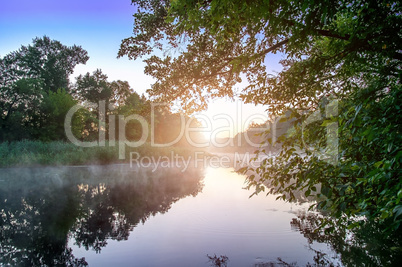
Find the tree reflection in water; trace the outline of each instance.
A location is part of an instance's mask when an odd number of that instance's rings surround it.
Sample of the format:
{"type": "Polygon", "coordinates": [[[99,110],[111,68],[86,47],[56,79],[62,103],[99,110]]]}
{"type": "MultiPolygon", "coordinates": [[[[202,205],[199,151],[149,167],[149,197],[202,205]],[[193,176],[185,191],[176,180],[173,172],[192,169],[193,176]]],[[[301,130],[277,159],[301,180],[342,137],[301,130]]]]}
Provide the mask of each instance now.
{"type": "MultiPolygon", "coordinates": [[[[401,230],[396,230],[392,236],[384,235],[382,225],[362,221],[362,228],[353,228],[348,230],[346,226],[336,225],[336,221],[319,213],[307,212],[300,212],[297,217],[292,219],[290,223],[292,229],[301,233],[307,240],[309,245],[309,249],[313,251],[315,255],[312,261],[303,266],[309,267],[326,266],[332,267],[343,266],[400,266],[402,259],[402,241],[401,230]],[[319,250],[314,249],[312,245],[315,242],[328,244],[336,254],[329,255],[319,250]],[[319,229],[320,221],[324,220],[328,223],[328,227],[323,229],[319,229]]],[[[279,257],[275,260],[263,261],[254,264],[255,267],[272,267],[287,266],[289,267],[302,266],[296,262],[288,262],[279,257]]],[[[210,265],[215,267],[226,266],[229,259],[227,256],[211,256],[207,255],[210,265]]]]}
{"type": "Polygon", "coordinates": [[[229,260],[229,258],[225,255],[216,256],[216,254],[213,256],[211,256],[207,255],[209,263],[214,267],[227,267],[227,264],[229,260]]]}
{"type": "MultiPolygon", "coordinates": [[[[325,243],[329,245],[338,255],[338,259],[344,266],[400,266],[402,258],[402,234],[401,229],[395,230],[392,236],[384,235],[383,230],[385,226],[364,221],[360,221],[362,227],[348,230],[346,226],[342,225],[337,225],[335,220],[333,221],[329,218],[317,213],[300,213],[297,218],[294,218],[291,223],[291,227],[296,230],[300,231],[310,244],[314,242],[325,243]],[[323,229],[318,228],[319,222],[325,219],[329,226],[323,229]]],[[[315,265],[310,266],[326,266],[335,265],[326,255],[319,251],[315,251],[317,256],[314,259],[315,265]]]]}
{"type": "MultiPolygon", "coordinates": [[[[68,241],[73,240],[77,245],[100,252],[110,239],[119,240],[126,240],[138,223],[142,223],[155,214],[167,212],[176,201],[187,196],[196,196],[203,188],[203,170],[190,169],[183,173],[176,169],[166,169],[153,173],[149,170],[134,171],[124,166],[98,166],[100,167],[61,168],[1,169],[0,176],[0,265],[47,266],[59,265],[86,266],[85,258],[78,259],[74,257],[73,252],[68,246],[68,241]]],[[[307,266],[336,266],[341,263],[347,266],[388,266],[397,265],[401,258],[401,232],[395,232],[395,236],[384,236],[379,225],[365,225],[359,230],[348,230],[333,223],[334,231],[316,231],[318,223],[324,216],[312,213],[302,213],[291,221],[291,227],[305,236],[310,244],[316,242],[329,244],[339,256],[334,260],[320,251],[314,251],[316,255],[307,266]]],[[[297,266],[296,262],[286,262],[280,258],[276,260],[260,262],[254,266],[297,266]]],[[[210,263],[225,266],[230,259],[209,256],[210,263]]]]}
{"type": "Polygon", "coordinates": [[[149,170],[134,171],[126,166],[99,166],[99,167],[3,169],[0,175],[0,201],[1,205],[0,230],[0,254],[1,264],[37,266],[42,265],[62,265],[83,266],[87,265],[84,258],[76,259],[67,244],[69,239],[73,238],[78,245],[88,249],[93,249],[98,252],[107,244],[107,239],[126,240],[130,233],[138,223],[146,221],[150,216],[168,211],[173,203],[184,197],[197,195],[202,189],[203,170],[189,169],[185,172],[172,168],[153,173],[149,170]]]}

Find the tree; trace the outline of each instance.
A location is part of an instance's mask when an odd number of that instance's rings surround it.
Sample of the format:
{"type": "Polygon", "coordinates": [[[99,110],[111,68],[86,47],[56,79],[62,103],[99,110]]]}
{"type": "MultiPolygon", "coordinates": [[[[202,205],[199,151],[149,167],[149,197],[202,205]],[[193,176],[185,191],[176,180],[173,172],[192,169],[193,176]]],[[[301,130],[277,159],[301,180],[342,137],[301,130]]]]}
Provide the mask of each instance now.
{"type": "Polygon", "coordinates": [[[78,99],[84,102],[91,102],[95,104],[99,104],[98,101],[105,101],[107,105],[112,105],[116,107],[122,106],[131,95],[133,91],[127,81],[123,81],[119,80],[111,82],[108,81],[108,76],[102,73],[101,69],[97,69],[92,75],[89,72],[84,75],[79,75],[76,79],[76,84],[74,89],[74,93],[78,99]]]}
{"type": "Polygon", "coordinates": [[[401,58],[402,28],[401,5],[400,1],[286,1],[235,1],[201,0],[151,1],[133,0],[139,11],[134,15],[134,36],[123,40],[118,56],[126,55],[132,59],[147,56],[145,72],[157,80],[148,92],[153,98],[164,101],[177,101],[189,112],[205,108],[210,97],[233,96],[233,86],[246,77],[249,84],[243,89],[241,96],[244,101],[265,105],[272,116],[278,116],[290,110],[288,118],[294,126],[293,134],[284,135],[280,140],[283,148],[276,160],[266,160],[249,179],[250,186],[255,186],[257,193],[265,188],[263,184],[274,185],[269,192],[280,194],[292,201],[292,190],[304,190],[306,196],[314,193],[325,199],[318,204],[319,208],[328,210],[339,219],[352,216],[364,215],[368,219],[386,223],[390,232],[397,229],[402,219],[400,168],[402,152],[400,148],[401,90],[401,58]],[[331,134],[339,136],[338,153],[333,160],[338,164],[329,164],[318,152],[330,152],[325,145],[327,126],[337,125],[339,130],[332,130],[331,134]],[[303,121],[315,112],[325,113],[328,102],[335,99],[339,102],[338,116],[334,113],[326,119],[320,119],[306,127],[303,121]],[[285,58],[281,62],[284,68],[278,75],[269,74],[266,68],[266,54],[282,52],[285,58]],[[159,56],[154,50],[166,51],[173,48],[177,54],[159,56]],[[322,185],[322,192],[317,192],[317,185],[322,185]]]}
{"type": "MultiPolygon", "coordinates": [[[[64,123],[67,112],[75,105],[77,104],[77,101],[69,94],[63,89],[59,89],[55,92],[50,92],[44,96],[43,101],[41,105],[41,112],[45,118],[46,123],[41,129],[39,139],[44,141],[55,140],[61,140],[66,139],[64,127],[64,123]]],[[[72,132],[79,138],[81,133],[76,127],[80,118],[79,117],[80,113],[76,113],[72,121],[73,128],[72,132]]]]}
{"type": "MultiPolygon", "coordinates": [[[[118,80],[118,81],[109,82],[107,75],[102,73],[101,69],[97,69],[92,75],[89,72],[84,75],[78,76],[74,90],[74,94],[83,104],[88,103],[96,105],[90,109],[96,119],[94,121],[97,126],[91,126],[88,131],[98,132],[101,127],[100,108],[104,103],[105,110],[104,119],[105,124],[103,128],[106,134],[105,138],[109,139],[109,115],[114,115],[124,111],[126,116],[128,111],[129,110],[133,111],[138,108],[136,102],[141,102],[137,93],[133,91],[127,81],[118,80]],[[128,107],[130,103],[136,106],[128,107]],[[105,101],[102,105],[101,101],[105,101]]],[[[115,130],[119,129],[115,124],[115,130]]]]}
{"type": "Polygon", "coordinates": [[[43,97],[42,84],[38,79],[32,78],[22,78],[17,80],[11,84],[7,85],[4,79],[1,85],[5,85],[0,88],[0,105],[1,109],[0,118],[0,140],[17,140],[31,137],[31,129],[26,129],[29,127],[29,123],[38,117],[38,108],[43,97]]]}
{"type": "Polygon", "coordinates": [[[35,38],[32,45],[23,46],[18,50],[10,53],[0,59],[0,106],[1,110],[0,117],[0,140],[9,140],[25,138],[38,138],[42,126],[47,123],[44,120],[46,115],[41,113],[40,106],[45,98],[52,92],[56,93],[58,89],[63,89],[69,93],[69,76],[77,64],[85,63],[88,59],[87,52],[79,46],[73,46],[69,47],[62,44],[58,41],[52,40],[48,37],[44,36],[43,38],[35,38]]]}
{"type": "Polygon", "coordinates": [[[179,99],[189,107],[203,108],[208,97],[233,95],[232,86],[241,80],[240,73],[246,74],[250,85],[245,88],[244,99],[268,105],[271,111],[280,111],[287,108],[284,104],[291,103],[296,107],[316,103],[319,96],[339,91],[338,87],[355,73],[363,73],[379,67],[395,75],[398,63],[402,56],[398,51],[399,36],[394,32],[399,32],[399,3],[373,3],[369,1],[337,2],[328,1],[295,3],[287,1],[176,1],[142,1],[132,1],[138,5],[139,10],[135,15],[134,36],[122,41],[119,56],[127,55],[133,59],[149,54],[155,49],[179,48],[184,50],[176,57],[167,56],[162,58],[154,55],[144,61],[148,64],[144,71],[155,78],[156,82],[149,92],[153,96],[168,100],[179,99]],[[266,71],[264,60],[267,53],[285,52],[289,57],[283,63],[287,69],[273,78],[266,71]],[[374,67],[364,63],[366,59],[374,62],[374,67]],[[373,59],[373,55],[382,55],[382,58],[373,59]],[[329,80],[335,85],[329,87],[329,80]],[[389,60],[389,65],[382,64],[389,60]]]}

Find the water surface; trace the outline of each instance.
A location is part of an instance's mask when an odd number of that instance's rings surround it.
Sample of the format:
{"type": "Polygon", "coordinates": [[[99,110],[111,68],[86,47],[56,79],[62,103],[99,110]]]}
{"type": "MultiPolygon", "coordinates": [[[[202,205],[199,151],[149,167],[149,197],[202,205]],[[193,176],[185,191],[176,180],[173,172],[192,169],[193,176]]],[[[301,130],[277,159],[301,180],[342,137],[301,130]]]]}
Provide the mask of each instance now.
{"type": "Polygon", "coordinates": [[[74,264],[88,264],[92,266],[211,266],[212,262],[207,256],[224,256],[228,258],[227,266],[269,266],[283,262],[299,266],[313,263],[318,250],[331,257],[337,255],[326,245],[308,241],[291,223],[297,214],[306,210],[308,205],[298,205],[275,200],[275,196],[260,195],[249,198],[252,192],[243,189],[245,177],[237,174],[230,168],[189,169],[184,172],[173,168],[162,168],[155,172],[145,169],[133,169],[123,165],[54,168],[3,169],[1,176],[0,202],[2,206],[2,230],[0,255],[3,263],[35,265],[74,264]]]}

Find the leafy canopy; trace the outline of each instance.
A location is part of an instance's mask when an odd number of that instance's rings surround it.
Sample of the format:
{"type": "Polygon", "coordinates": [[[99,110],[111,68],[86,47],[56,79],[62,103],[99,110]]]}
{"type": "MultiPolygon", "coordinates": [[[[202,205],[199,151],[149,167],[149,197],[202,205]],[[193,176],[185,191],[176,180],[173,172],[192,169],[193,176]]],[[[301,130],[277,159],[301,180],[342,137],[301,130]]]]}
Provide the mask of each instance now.
{"type": "Polygon", "coordinates": [[[57,97],[63,98],[63,106],[67,107],[72,105],[72,99],[67,95],[70,91],[69,76],[73,71],[77,64],[85,64],[89,58],[86,51],[79,46],[66,46],[57,41],[45,36],[41,38],[35,38],[32,44],[27,46],[23,46],[18,50],[10,53],[0,59],[0,141],[9,140],[17,140],[27,138],[45,139],[62,138],[63,133],[51,134],[52,138],[43,133],[52,133],[52,126],[48,127],[48,131],[43,131],[43,128],[48,126],[56,121],[60,124],[60,118],[66,114],[60,114],[59,111],[49,111],[50,103],[57,97]],[[49,117],[53,115],[56,117],[49,117]]]}
{"type": "Polygon", "coordinates": [[[252,170],[256,175],[248,176],[249,185],[255,187],[257,193],[270,184],[269,192],[279,194],[285,199],[294,200],[294,190],[302,190],[306,197],[315,194],[321,199],[317,207],[331,211],[334,216],[353,227],[357,224],[344,219],[344,213],[349,218],[360,214],[371,220],[388,224],[388,231],[397,229],[402,219],[402,185],[400,180],[401,152],[400,146],[401,96],[401,64],[402,22],[400,1],[320,1],[312,0],[300,1],[278,0],[233,1],[225,0],[192,0],[152,1],[132,0],[137,7],[134,17],[134,35],[122,41],[119,56],[127,55],[131,59],[145,57],[146,66],[145,72],[157,80],[149,91],[150,96],[161,101],[178,101],[184,109],[190,112],[206,108],[209,99],[213,97],[234,97],[234,85],[247,78],[247,84],[240,93],[245,102],[265,104],[272,117],[286,113],[294,127],[289,133],[281,136],[282,149],[276,159],[266,159],[258,169],[244,168],[244,172],[252,170]],[[280,52],[284,55],[282,71],[274,76],[267,71],[267,54],[280,52]],[[325,106],[331,99],[339,101],[338,111],[326,117],[325,106]],[[320,119],[304,128],[303,121],[314,112],[318,112],[320,119]],[[327,137],[332,135],[338,142],[331,147],[326,144],[327,137]],[[332,152],[334,165],[319,155],[332,152]]]}
{"type": "Polygon", "coordinates": [[[131,1],[138,7],[138,11],[134,16],[134,36],[123,40],[118,56],[127,55],[131,60],[147,55],[145,73],[154,77],[156,81],[149,93],[153,97],[167,101],[177,100],[189,111],[205,108],[210,97],[234,96],[233,87],[246,77],[248,84],[243,90],[242,97],[248,102],[266,104],[270,112],[279,113],[291,106],[301,108],[316,106],[321,95],[329,94],[340,95],[365,83],[364,76],[385,75],[395,79],[399,78],[399,66],[402,55],[399,49],[401,21],[399,1],[270,1],[263,0],[251,1],[216,1],[206,0],[190,1],[179,0],[175,1],[131,1]],[[266,71],[266,54],[284,52],[287,58],[282,61],[284,70],[274,77],[266,71]],[[171,54],[161,56],[156,50],[160,50],[171,54]]]}

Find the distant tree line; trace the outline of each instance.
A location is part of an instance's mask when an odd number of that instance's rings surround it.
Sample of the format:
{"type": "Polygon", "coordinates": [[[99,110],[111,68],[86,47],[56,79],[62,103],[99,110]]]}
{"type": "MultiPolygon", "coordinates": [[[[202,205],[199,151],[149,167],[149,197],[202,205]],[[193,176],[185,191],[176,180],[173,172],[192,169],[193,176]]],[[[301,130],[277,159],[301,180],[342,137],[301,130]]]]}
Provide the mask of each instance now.
{"type": "MultiPolygon", "coordinates": [[[[71,126],[74,136],[81,141],[89,141],[98,139],[100,129],[105,131],[106,141],[111,135],[114,139],[118,139],[119,115],[126,117],[135,114],[143,116],[147,120],[149,127],[151,122],[151,103],[144,95],[140,95],[132,89],[127,81],[109,81],[107,76],[99,68],[93,72],[78,76],[74,84],[69,78],[77,64],[86,64],[89,58],[88,53],[81,47],[76,45],[69,47],[57,41],[45,36],[41,38],[35,38],[31,45],[23,46],[18,50],[10,53],[0,59],[0,142],[8,141],[31,140],[50,141],[67,139],[64,128],[64,123],[67,112],[74,106],[78,104],[82,106],[73,116],[71,126]],[[104,101],[105,109],[103,125],[99,116],[99,101],[104,101]],[[109,127],[109,121],[110,115],[115,115],[116,121],[114,127],[109,127]],[[110,134],[110,129],[117,132],[110,134]],[[97,104],[91,107],[89,103],[97,104]]],[[[173,114],[167,105],[158,105],[154,111],[155,143],[168,143],[179,137],[182,117],[178,114],[173,114]]],[[[132,120],[126,124],[124,135],[130,140],[138,140],[142,134],[142,126],[138,121],[132,120]]],[[[195,128],[199,123],[195,120],[190,124],[195,128]]],[[[186,141],[182,138],[177,144],[183,145],[186,141]]],[[[185,117],[186,122],[191,118],[185,117]]]]}
{"type": "Polygon", "coordinates": [[[216,138],[216,145],[212,145],[209,147],[210,151],[221,152],[228,152],[253,153],[259,150],[263,150],[266,154],[279,152],[283,144],[280,142],[275,142],[279,139],[283,138],[283,136],[291,135],[294,130],[292,126],[292,120],[287,120],[286,115],[282,116],[273,117],[263,123],[251,122],[246,130],[238,133],[233,137],[221,138],[216,138]]]}

